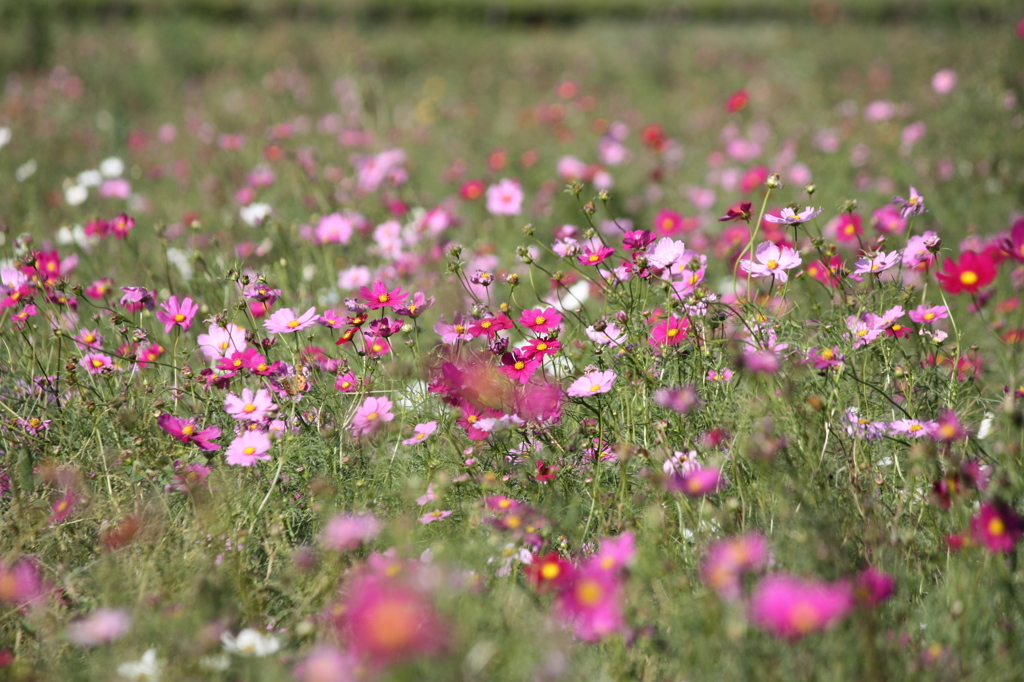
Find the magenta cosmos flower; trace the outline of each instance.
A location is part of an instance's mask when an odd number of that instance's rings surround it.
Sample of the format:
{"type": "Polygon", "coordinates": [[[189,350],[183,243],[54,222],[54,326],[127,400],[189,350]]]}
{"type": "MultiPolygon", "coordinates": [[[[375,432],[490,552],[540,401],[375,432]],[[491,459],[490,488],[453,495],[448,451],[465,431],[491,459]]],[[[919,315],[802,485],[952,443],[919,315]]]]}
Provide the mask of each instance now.
{"type": "Polygon", "coordinates": [[[270,438],[264,432],[246,430],[238,437],[233,440],[226,450],[226,462],[231,465],[252,466],[261,460],[270,460],[269,450],[271,446],[270,438]]]}
{"type": "Polygon", "coordinates": [[[802,263],[801,257],[792,249],[788,247],[781,248],[769,241],[765,241],[758,246],[754,257],[756,261],[748,259],[740,261],[740,267],[753,277],[757,278],[771,276],[785,283],[788,279],[787,270],[797,267],[802,263]]]}
{"type": "Polygon", "coordinates": [[[212,426],[200,430],[194,420],[179,418],[164,412],[159,416],[157,422],[161,428],[181,442],[194,444],[204,451],[211,451],[220,449],[220,445],[210,442],[210,439],[216,438],[221,435],[220,427],[212,426]]]}
{"type": "Polygon", "coordinates": [[[260,389],[254,394],[250,388],[243,388],[241,397],[234,394],[228,394],[225,399],[225,411],[235,419],[256,422],[262,421],[266,415],[277,407],[268,391],[264,389],[260,389]]]}
{"type": "Polygon", "coordinates": [[[680,475],[673,475],[668,482],[669,490],[680,492],[693,497],[710,494],[726,486],[724,480],[719,469],[712,467],[703,467],[680,475]]]}
{"type": "Polygon", "coordinates": [[[367,398],[357,410],[349,427],[357,437],[362,435],[371,433],[382,427],[384,423],[391,421],[396,417],[391,411],[393,405],[391,401],[384,397],[371,397],[367,398]]]}
{"type": "Polygon", "coordinates": [[[165,333],[170,333],[174,326],[180,326],[183,331],[188,331],[200,307],[190,298],[186,297],[179,303],[177,296],[172,296],[160,306],[163,310],[156,312],[156,317],[160,322],[165,324],[165,333]]]}
{"type": "Polygon", "coordinates": [[[766,564],[768,557],[768,543],[764,537],[754,532],[711,543],[705,556],[701,572],[703,582],[718,593],[721,598],[730,601],[738,600],[742,594],[742,577],[744,573],[761,571],[766,564]]]}
{"type": "Polygon", "coordinates": [[[757,626],[778,637],[795,640],[815,631],[823,630],[844,618],[853,607],[853,590],[848,582],[830,584],[818,581],[804,580],[789,575],[777,574],[766,577],[758,584],[752,595],[749,612],[750,618],[757,626]]]}
{"type": "Polygon", "coordinates": [[[557,612],[572,625],[575,635],[580,639],[586,641],[597,641],[624,628],[625,624],[622,614],[621,580],[617,574],[603,569],[594,562],[589,562],[574,574],[572,582],[560,593],[557,603],[557,612]]]}
{"type": "Polygon", "coordinates": [[[618,375],[614,371],[608,370],[606,371],[593,371],[576,380],[569,388],[567,392],[569,396],[576,397],[606,393],[610,391],[618,375]]]}
{"type": "Polygon", "coordinates": [[[991,553],[1007,553],[1013,551],[1015,545],[1022,535],[1022,524],[1020,516],[1008,506],[1001,502],[985,502],[981,506],[977,515],[971,519],[971,531],[975,539],[986,546],[991,553]]]}
{"type": "Polygon", "coordinates": [[[945,305],[930,307],[922,304],[908,314],[913,322],[920,324],[933,324],[939,320],[948,318],[948,311],[945,305]]]}
{"type": "Polygon", "coordinates": [[[110,357],[100,353],[90,353],[84,355],[78,363],[91,374],[100,374],[103,370],[114,366],[110,357]]]}
{"type": "Polygon", "coordinates": [[[537,309],[530,309],[524,310],[519,319],[519,323],[528,328],[536,334],[545,334],[557,328],[560,324],[562,320],[562,315],[553,308],[550,307],[543,310],[537,309]]]}
{"type": "Polygon", "coordinates": [[[400,286],[390,291],[384,283],[378,280],[373,283],[371,287],[364,286],[359,289],[359,293],[363,300],[366,301],[368,309],[373,310],[388,307],[395,308],[408,297],[408,293],[402,291],[400,286]]]}
{"type": "Polygon", "coordinates": [[[689,322],[688,318],[679,318],[671,314],[668,318],[656,324],[651,331],[651,335],[648,340],[650,347],[655,348],[665,345],[674,345],[680,343],[687,338],[687,331],[689,326],[689,322]]]}
{"type": "Polygon", "coordinates": [[[296,317],[294,311],[289,308],[282,309],[274,313],[263,325],[270,333],[291,333],[299,331],[315,325],[317,316],[315,307],[311,307],[304,313],[300,316],[296,317]]]}

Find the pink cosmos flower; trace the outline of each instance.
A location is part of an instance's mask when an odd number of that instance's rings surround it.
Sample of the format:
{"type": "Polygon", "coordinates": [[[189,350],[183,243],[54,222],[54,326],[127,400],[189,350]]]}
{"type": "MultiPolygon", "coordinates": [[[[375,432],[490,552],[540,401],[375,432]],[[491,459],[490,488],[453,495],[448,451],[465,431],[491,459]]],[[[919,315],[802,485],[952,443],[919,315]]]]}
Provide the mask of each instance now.
{"type": "Polygon", "coordinates": [[[780,282],[786,282],[788,278],[787,270],[797,267],[802,263],[801,257],[792,249],[788,247],[780,248],[769,240],[760,244],[757,248],[755,255],[756,262],[750,259],[740,260],[740,267],[754,277],[772,276],[780,282]]]}
{"type": "Polygon", "coordinates": [[[883,234],[898,234],[903,232],[906,228],[907,222],[900,214],[900,209],[890,204],[888,204],[872,212],[871,222],[872,226],[879,232],[883,234]]]}
{"type": "Polygon", "coordinates": [[[591,560],[595,566],[604,571],[617,571],[625,567],[632,562],[636,553],[634,533],[627,531],[617,536],[600,539],[599,550],[591,560]]]}
{"type": "Polygon", "coordinates": [[[721,598],[730,601],[738,600],[742,594],[742,577],[744,573],[760,571],[766,566],[768,557],[768,543],[764,537],[756,533],[749,533],[710,544],[704,559],[701,572],[703,582],[718,593],[721,598]]]}
{"type": "Polygon", "coordinates": [[[933,324],[939,320],[948,318],[948,311],[945,305],[928,307],[922,304],[908,314],[913,322],[920,324],[933,324]]]}
{"type": "Polygon", "coordinates": [[[892,267],[900,261],[902,254],[898,249],[887,253],[882,252],[870,257],[862,257],[856,261],[855,266],[854,274],[860,275],[869,274],[878,275],[892,267]]]}
{"type": "Polygon", "coordinates": [[[900,196],[895,197],[892,203],[898,207],[900,211],[900,217],[904,219],[913,216],[923,214],[926,210],[923,195],[922,197],[912,185],[909,189],[909,199],[905,199],[900,196]]]}
{"type": "Polygon", "coordinates": [[[175,325],[179,326],[186,332],[191,326],[194,318],[200,307],[190,298],[186,297],[179,303],[177,296],[171,296],[167,301],[161,304],[162,311],[157,311],[156,316],[159,321],[165,324],[165,333],[169,333],[175,325]]]}
{"type": "Polygon", "coordinates": [[[165,492],[172,492],[191,493],[197,490],[202,482],[211,474],[211,468],[199,463],[194,463],[189,465],[183,470],[179,469],[180,462],[175,462],[175,470],[179,472],[173,476],[170,483],[165,488],[165,492]]]}
{"type": "Polygon", "coordinates": [[[100,608],[91,613],[88,617],[75,621],[68,626],[67,635],[71,641],[82,646],[91,647],[115,641],[127,633],[131,625],[132,620],[127,611],[120,609],[100,608]]]}
{"type": "Polygon", "coordinates": [[[733,376],[732,370],[728,368],[724,368],[720,370],[709,369],[706,376],[706,380],[710,381],[726,383],[730,381],[733,376]]]}
{"type": "Polygon", "coordinates": [[[277,405],[273,401],[271,394],[265,389],[260,389],[254,394],[250,388],[243,388],[241,397],[229,393],[225,398],[225,411],[235,419],[256,422],[262,421],[270,411],[277,410],[277,405]]]}
{"type": "Polygon", "coordinates": [[[91,374],[100,374],[105,368],[114,367],[112,358],[101,353],[90,353],[84,355],[78,363],[91,374]]]}
{"type": "Polygon", "coordinates": [[[832,584],[816,581],[804,580],[784,574],[776,574],[764,578],[755,588],[750,602],[749,615],[754,624],[774,635],[785,639],[796,640],[812,632],[825,629],[843,619],[853,607],[853,590],[848,582],[840,582],[832,584]]]}
{"type": "Polygon", "coordinates": [[[294,679],[298,682],[358,682],[359,661],[351,654],[330,645],[321,644],[313,648],[293,671],[294,679]]]}
{"type": "Polygon", "coordinates": [[[953,90],[957,83],[957,76],[956,72],[948,68],[944,68],[935,73],[932,79],[931,84],[934,91],[938,94],[947,94],[953,90]]]}
{"type": "Polygon", "coordinates": [[[680,343],[688,337],[687,332],[689,325],[689,318],[679,318],[674,315],[670,315],[669,317],[653,326],[648,341],[649,345],[653,348],[666,345],[674,345],[680,343]]]}
{"type": "Polygon", "coordinates": [[[367,303],[368,309],[374,310],[386,307],[395,308],[407,298],[409,294],[407,292],[403,292],[400,286],[390,292],[384,282],[377,280],[369,287],[364,286],[359,289],[359,293],[362,299],[367,303]]]}
{"type": "Polygon", "coordinates": [[[289,308],[284,308],[274,313],[264,322],[263,326],[271,333],[291,333],[299,331],[315,325],[317,316],[315,307],[311,307],[304,313],[300,316],[296,317],[294,311],[289,308]]]}
{"type": "Polygon", "coordinates": [[[841,365],[845,359],[844,355],[840,352],[837,345],[832,348],[824,348],[819,350],[818,348],[812,348],[807,351],[807,356],[806,363],[814,365],[815,368],[821,370],[841,365]]]}
{"type": "Polygon", "coordinates": [[[271,441],[267,434],[257,430],[246,430],[232,441],[225,452],[227,465],[252,466],[258,461],[271,459],[269,452],[271,441]]]}
{"type": "Polygon", "coordinates": [[[679,387],[665,387],[657,389],[654,393],[652,399],[655,404],[672,410],[680,414],[686,414],[691,410],[701,405],[701,400],[696,390],[693,386],[686,385],[679,387]]]}
{"type": "Polygon", "coordinates": [[[358,381],[353,372],[348,372],[338,376],[335,384],[335,388],[343,393],[352,392],[358,387],[358,381]]]}
{"type": "Polygon", "coordinates": [[[986,546],[992,553],[1005,553],[1012,552],[1016,543],[1020,539],[1023,527],[1020,516],[1012,509],[1001,501],[982,503],[978,513],[971,520],[971,531],[974,538],[986,546]]]}
{"type": "Polygon", "coordinates": [[[567,392],[569,396],[576,397],[581,397],[609,392],[618,375],[613,371],[607,370],[605,371],[593,371],[576,380],[569,388],[567,392]]]}
{"type": "Polygon", "coordinates": [[[889,427],[891,433],[907,435],[912,438],[922,438],[928,435],[932,424],[931,422],[924,422],[917,420],[908,418],[890,422],[889,427]]]}
{"type": "Polygon", "coordinates": [[[208,333],[199,335],[197,341],[200,350],[208,361],[216,360],[230,353],[245,350],[248,345],[245,339],[245,330],[234,323],[228,323],[226,327],[220,327],[214,324],[210,325],[208,333]]]}
{"type": "Polygon", "coordinates": [[[371,514],[337,514],[329,520],[320,536],[320,543],[324,548],[340,552],[354,549],[376,537],[381,531],[383,524],[371,514]]]}
{"type": "Polygon", "coordinates": [[[419,517],[419,522],[424,525],[447,518],[449,516],[453,513],[451,510],[435,510],[430,512],[426,513],[419,517]]]}
{"type": "Polygon", "coordinates": [[[16,607],[35,601],[43,597],[47,589],[44,583],[39,569],[35,561],[27,557],[20,559],[9,566],[0,559],[0,604],[16,607]]]}
{"type": "Polygon", "coordinates": [[[572,625],[574,633],[579,639],[586,641],[596,641],[621,630],[626,626],[622,613],[621,579],[615,573],[604,570],[593,562],[589,562],[574,574],[571,583],[566,586],[559,595],[557,601],[557,612],[572,625]]]}
{"type": "Polygon", "coordinates": [[[869,566],[857,576],[854,586],[854,597],[858,603],[867,606],[875,606],[887,599],[893,594],[895,581],[892,576],[882,572],[875,568],[869,566]]]}
{"type": "Polygon", "coordinates": [[[578,260],[581,265],[588,266],[595,266],[604,262],[608,257],[614,253],[615,249],[611,247],[600,247],[593,249],[589,246],[585,246],[582,253],[578,256],[578,260]]]}
{"type": "Polygon", "coordinates": [[[694,497],[710,494],[726,486],[719,469],[712,467],[703,467],[678,475],[671,476],[668,481],[668,489],[675,492],[682,492],[687,495],[694,497]]]}
{"type": "Polygon", "coordinates": [[[808,222],[821,213],[821,208],[815,209],[809,206],[802,211],[797,212],[793,209],[788,207],[781,209],[779,217],[767,213],[764,217],[765,222],[776,224],[793,225],[808,222]]]}
{"type": "Polygon", "coordinates": [[[562,320],[562,316],[558,311],[550,307],[543,310],[537,309],[530,309],[524,310],[519,319],[519,323],[528,328],[536,334],[546,334],[558,328],[562,320]]]}
{"type": "Polygon", "coordinates": [[[78,334],[72,338],[80,347],[87,348],[94,350],[100,350],[104,339],[102,335],[100,335],[99,330],[91,330],[83,328],[79,330],[78,334]]]}
{"type": "Polygon", "coordinates": [[[457,311],[454,316],[452,325],[447,323],[444,315],[441,315],[434,325],[434,330],[441,338],[441,342],[447,344],[452,345],[459,341],[467,341],[472,340],[473,335],[461,312],[457,311]]]}
{"type": "Polygon", "coordinates": [[[164,412],[157,419],[158,426],[181,442],[194,444],[204,451],[212,451],[220,449],[220,445],[212,443],[210,439],[217,438],[221,435],[221,429],[216,426],[210,426],[202,430],[198,429],[195,420],[179,418],[164,412]]]}
{"type": "Polygon", "coordinates": [[[954,411],[947,408],[940,410],[937,420],[930,425],[929,434],[931,438],[940,442],[951,442],[963,439],[967,434],[962,424],[954,411]]]}
{"type": "Polygon", "coordinates": [[[496,369],[513,381],[517,381],[521,384],[526,384],[540,366],[541,362],[541,357],[528,357],[518,349],[512,352],[507,352],[502,355],[501,365],[496,369]]]}
{"type": "Polygon", "coordinates": [[[435,431],[437,427],[437,421],[430,421],[425,423],[417,424],[414,428],[413,436],[402,441],[405,445],[415,445],[421,443],[435,431]]]}
{"type": "Polygon", "coordinates": [[[58,524],[64,522],[74,508],[79,496],[70,488],[65,491],[64,495],[53,504],[50,520],[50,524],[58,524]]]}
{"type": "Polygon", "coordinates": [[[503,178],[499,182],[488,187],[486,193],[486,203],[487,211],[493,215],[505,215],[514,216],[520,214],[524,195],[520,185],[517,181],[507,178],[503,178]]]}
{"type": "Polygon", "coordinates": [[[391,411],[393,404],[388,398],[369,396],[357,410],[349,427],[356,437],[376,431],[386,423],[392,421],[395,416],[391,411]]]}

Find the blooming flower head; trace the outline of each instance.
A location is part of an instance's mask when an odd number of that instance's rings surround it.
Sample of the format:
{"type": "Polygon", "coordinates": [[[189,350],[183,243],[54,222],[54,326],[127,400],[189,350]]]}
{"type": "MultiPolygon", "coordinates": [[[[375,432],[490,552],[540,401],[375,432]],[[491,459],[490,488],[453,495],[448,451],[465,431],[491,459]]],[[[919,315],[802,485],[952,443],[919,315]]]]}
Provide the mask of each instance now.
{"type": "Polygon", "coordinates": [[[669,317],[654,325],[651,330],[651,335],[648,340],[649,345],[653,348],[669,345],[675,345],[680,343],[687,338],[687,331],[689,327],[689,322],[688,318],[679,318],[674,315],[670,315],[669,317]]]}
{"type": "Polygon", "coordinates": [[[503,178],[499,182],[488,187],[486,193],[486,203],[487,211],[493,215],[505,215],[514,216],[520,214],[524,195],[519,183],[509,178],[503,178]]]}
{"type": "Polygon", "coordinates": [[[393,420],[395,416],[391,411],[393,405],[391,401],[384,397],[369,396],[357,410],[349,427],[356,437],[371,433],[381,428],[385,423],[393,420]]]}
{"type": "Polygon", "coordinates": [[[766,565],[768,557],[768,543],[764,537],[755,533],[728,538],[711,544],[705,556],[701,572],[703,582],[714,590],[724,599],[732,601],[740,598],[742,590],[741,578],[744,573],[760,571],[766,565]]]}
{"type": "Polygon", "coordinates": [[[354,514],[347,513],[336,515],[329,520],[320,536],[320,543],[324,548],[340,552],[354,549],[376,537],[382,528],[381,522],[370,514],[354,514]]]}
{"type": "Polygon", "coordinates": [[[1018,514],[1003,502],[983,502],[978,512],[971,520],[971,531],[974,539],[987,547],[990,552],[997,553],[1008,553],[1013,551],[1015,545],[1020,538],[1024,527],[1018,514]]]}
{"type": "Polygon", "coordinates": [[[678,475],[671,476],[667,484],[670,490],[683,493],[690,496],[695,497],[706,495],[725,487],[725,482],[719,469],[712,467],[703,467],[678,475]]]}
{"type": "Polygon", "coordinates": [[[268,435],[258,430],[246,430],[230,443],[226,451],[226,462],[231,465],[252,466],[259,461],[270,460],[269,450],[272,444],[268,435]]]}
{"type": "Polygon", "coordinates": [[[366,303],[368,309],[374,310],[386,307],[396,308],[400,304],[410,295],[406,292],[403,292],[400,286],[394,289],[389,291],[384,282],[377,280],[370,287],[364,286],[359,289],[359,295],[366,303]]]}
{"type": "Polygon", "coordinates": [[[605,371],[596,371],[590,372],[574,382],[569,388],[567,392],[569,396],[576,397],[581,397],[609,392],[616,379],[617,375],[614,371],[607,370],[605,371]]]}
{"type": "Polygon", "coordinates": [[[194,444],[204,451],[212,451],[220,449],[220,445],[211,442],[211,439],[218,438],[221,434],[220,428],[216,426],[210,426],[204,429],[199,429],[194,419],[184,419],[176,417],[167,413],[163,413],[157,419],[158,426],[181,442],[194,444]]]}
{"type": "Polygon", "coordinates": [[[272,411],[277,408],[269,392],[265,389],[259,389],[255,394],[250,388],[243,388],[241,397],[234,394],[228,394],[225,398],[225,411],[235,419],[254,422],[260,422],[272,411]]]}
{"type": "Polygon", "coordinates": [[[836,367],[841,365],[845,359],[844,355],[840,352],[838,346],[830,348],[812,348],[807,351],[807,356],[806,363],[811,364],[817,369],[822,370],[832,367],[836,367]]]}
{"type": "Polygon", "coordinates": [[[608,257],[614,253],[615,249],[611,247],[600,247],[593,249],[589,246],[585,246],[582,253],[578,254],[578,260],[580,264],[585,266],[592,265],[596,266],[604,262],[608,257]]]}
{"type": "Polygon", "coordinates": [[[926,211],[924,199],[912,185],[910,188],[910,194],[908,199],[898,196],[893,199],[893,204],[899,208],[901,218],[905,219],[911,216],[920,215],[926,211]]]}
{"type": "Polygon", "coordinates": [[[433,522],[441,520],[450,516],[453,512],[450,510],[433,510],[435,511],[428,512],[420,516],[418,520],[421,524],[426,525],[433,522]]]}
{"type": "Polygon", "coordinates": [[[749,615],[754,624],[778,637],[795,640],[815,631],[823,630],[843,619],[853,607],[853,589],[846,581],[832,584],[810,580],[804,580],[784,574],[775,574],[764,578],[755,588],[750,601],[749,615]]]}
{"type": "Polygon", "coordinates": [[[461,312],[457,311],[453,318],[453,323],[448,324],[443,314],[434,324],[434,330],[441,338],[442,343],[452,345],[459,341],[467,341],[472,340],[473,336],[470,325],[464,318],[461,312]]]}
{"type": "Polygon", "coordinates": [[[501,364],[497,369],[511,380],[525,385],[540,366],[542,356],[529,356],[518,349],[512,352],[507,352],[502,355],[501,364]]]}
{"type": "Polygon", "coordinates": [[[154,682],[160,678],[165,664],[157,659],[157,651],[154,647],[146,650],[139,661],[133,661],[120,664],[117,669],[117,672],[120,677],[137,682],[154,682]]]}
{"type": "Polygon", "coordinates": [[[352,371],[339,375],[335,383],[335,388],[343,393],[352,392],[357,389],[359,382],[352,371]]]}
{"type": "Polygon", "coordinates": [[[127,633],[131,625],[132,620],[127,611],[121,609],[99,608],[86,617],[69,624],[67,631],[67,637],[73,642],[82,646],[91,647],[117,640],[127,633]]]}
{"type": "Polygon", "coordinates": [[[855,242],[863,232],[861,217],[855,213],[843,213],[828,224],[825,234],[830,234],[834,228],[836,240],[840,242],[855,242]]]}
{"type": "Polygon", "coordinates": [[[128,312],[136,312],[140,311],[144,308],[148,310],[153,310],[155,303],[155,293],[143,287],[120,287],[125,293],[120,300],[120,304],[128,312]]]}
{"type": "Polygon", "coordinates": [[[216,360],[233,352],[246,350],[248,344],[245,339],[245,330],[234,323],[228,323],[225,328],[212,324],[207,334],[200,334],[197,339],[200,350],[207,360],[216,360]]]}
{"type": "Polygon", "coordinates": [[[767,223],[790,225],[795,225],[808,222],[821,213],[822,209],[808,206],[802,211],[798,212],[791,208],[787,207],[782,209],[779,216],[768,214],[764,215],[764,219],[767,223]]]}
{"type": "Polygon", "coordinates": [[[295,317],[295,312],[289,308],[284,308],[275,312],[262,325],[271,333],[294,333],[310,327],[316,324],[317,320],[317,316],[315,307],[311,307],[299,317],[295,317]]]}
{"type": "Polygon", "coordinates": [[[78,363],[91,374],[99,374],[108,368],[114,367],[112,358],[101,353],[90,353],[84,355],[78,363]]]}
{"type": "Polygon", "coordinates": [[[580,639],[586,641],[597,641],[624,628],[625,624],[622,614],[621,580],[615,573],[604,570],[590,561],[574,574],[573,579],[562,591],[557,600],[557,612],[572,625],[575,635],[580,639]]]}
{"type": "Polygon", "coordinates": [[[935,440],[942,442],[951,442],[962,439],[966,437],[966,431],[954,411],[949,409],[943,409],[940,412],[937,420],[930,425],[929,432],[929,436],[935,440]]]}
{"type": "Polygon", "coordinates": [[[740,202],[738,205],[728,209],[725,215],[717,220],[720,222],[741,221],[749,222],[751,216],[752,202],[740,202]]]}
{"type": "Polygon", "coordinates": [[[894,580],[892,576],[882,572],[875,568],[869,566],[857,576],[854,585],[854,597],[858,603],[867,606],[875,606],[891,596],[894,590],[894,580]]]}
{"type": "Polygon", "coordinates": [[[787,270],[797,267],[802,263],[801,257],[792,249],[788,247],[780,248],[772,242],[766,241],[758,246],[753,260],[747,259],[740,261],[740,267],[754,277],[761,277],[770,276],[775,278],[780,282],[786,282],[788,278],[787,270]]]}
{"type": "Polygon", "coordinates": [[[523,311],[518,322],[537,334],[546,334],[558,328],[562,320],[562,315],[555,309],[550,307],[543,310],[539,309],[528,309],[523,311]]]}
{"type": "Polygon", "coordinates": [[[898,249],[890,252],[881,252],[870,257],[862,257],[856,261],[854,273],[860,275],[867,274],[878,275],[897,264],[900,260],[902,254],[898,249]]]}
{"type": "Polygon", "coordinates": [[[437,425],[437,421],[429,421],[429,422],[418,424],[414,427],[413,435],[409,438],[402,441],[405,445],[416,445],[421,443],[433,433],[436,431],[437,425]]]}
{"type": "Polygon", "coordinates": [[[919,324],[933,324],[939,320],[948,318],[948,311],[945,305],[935,306],[929,306],[922,304],[912,311],[910,311],[909,315],[912,321],[919,324]]]}
{"type": "Polygon", "coordinates": [[[186,332],[191,326],[194,318],[200,307],[190,298],[185,298],[179,303],[177,296],[171,296],[167,301],[161,304],[162,311],[156,312],[156,317],[160,322],[165,324],[165,333],[170,333],[174,326],[179,326],[186,332]]]}
{"type": "Polygon", "coordinates": [[[657,389],[654,393],[652,399],[655,404],[672,410],[680,414],[685,414],[691,410],[701,405],[701,400],[695,388],[688,385],[680,387],[665,387],[657,389]]]}
{"type": "Polygon", "coordinates": [[[236,636],[227,631],[221,634],[221,640],[224,650],[229,653],[246,657],[264,657],[277,652],[280,648],[280,642],[275,636],[263,633],[256,629],[246,628],[239,632],[236,636]]]}
{"type": "Polygon", "coordinates": [[[980,254],[972,251],[963,252],[958,262],[948,257],[943,265],[943,271],[935,273],[943,289],[951,294],[958,294],[965,291],[973,295],[978,293],[979,289],[989,284],[995,279],[997,272],[996,265],[991,255],[987,253],[980,254]]]}
{"type": "Polygon", "coordinates": [[[0,604],[16,607],[35,601],[44,595],[46,590],[38,565],[30,558],[24,557],[9,565],[0,559],[0,604]]]}

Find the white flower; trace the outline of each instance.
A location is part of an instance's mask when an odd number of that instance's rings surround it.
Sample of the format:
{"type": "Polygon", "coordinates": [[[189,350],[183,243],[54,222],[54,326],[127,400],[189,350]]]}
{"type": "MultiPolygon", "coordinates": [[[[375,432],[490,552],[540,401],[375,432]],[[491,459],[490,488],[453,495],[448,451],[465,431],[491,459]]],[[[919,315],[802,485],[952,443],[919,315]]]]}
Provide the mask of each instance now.
{"type": "Polygon", "coordinates": [[[250,226],[256,226],[264,222],[271,213],[272,209],[270,205],[263,203],[256,202],[244,207],[240,208],[240,216],[243,221],[250,226]]]}
{"type": "Polygon", "coordinates": [[[230,632],[225,632],[220,636],[225,651],[244,656],[263,657],[277,652],[281,646],[278,639],[272,635],[262,633],[252,628],[245,628],[234,637],[230,632]]]}
{"type": "Polygon", "coordinates": [[[140,660],[132,662],[127,662],[119,665],[117,671],[118,675],[129,680],[138,681],[155,681],[160,679],[163,667],[163,663],[156,658],[157,653],[155,648],[150,648],[145,652],[140,660]]]}
{"type": "Polygon", "coordinates": [[[8,144],[11,139],[11,129],[7,127],[0,127],[0,148],[2,148],[8,144]]]}
{"type": "Polygon", "coordinates": [[[125,166],[123,161],[116,157],[109,157],[100,163],[99,170],[102,175],[108,178],[112,178],[119,177],[123,174],[125,166]]]}
{"type": "Polygon", "coordinates": [[[16,179],[20,182],[24,182],[33,175],[34,175],[37,169],[37,162],[33,159],[31,159],[20,166],[15,172],[16,179]]]}
{"type": "Polygon", "coordinates": [[[76,183],[83,187],[97,187],[102,184],[103,178],[100,172],[94,169],[80,172],[76,177],[76,183]]]}
{"type": "Polygon", "coordinates": [[[201,669],[208,671],[221,672],[227,670],[230,666],[230,657],[226,654],[214,654],[216,655],[205,656],[200,659],[198,664],[201,669]]]}
{"type": "Polygon", "coordinates": [[[65,201],[70,206],[78,206],[85,202],[88,197],[88,189],[84,186],[76,184],[69,187],[65,190],[65,201]]]}
{"type": "Polygon", "coordinates": [[[990,412],[986,412],[984,418],[981,423],[977,435],[978,439],[985,439],[990,435],[994,421],[994,414],[990,412]]]}

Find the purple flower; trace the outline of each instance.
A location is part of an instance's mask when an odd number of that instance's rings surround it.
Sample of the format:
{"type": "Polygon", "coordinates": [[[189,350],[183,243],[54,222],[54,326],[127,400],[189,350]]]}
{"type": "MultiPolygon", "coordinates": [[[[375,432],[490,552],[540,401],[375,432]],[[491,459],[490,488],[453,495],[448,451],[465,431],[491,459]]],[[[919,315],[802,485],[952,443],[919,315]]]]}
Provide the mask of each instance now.
{"type": "Polygon", "coordinates": [[[900,196],[894,197],[893,204],[899,208],[901,218],[923,214],[926,210],[923,196],[921,196],[913,186],[911,186],[909,199],[905,199],[900,196]]]}

